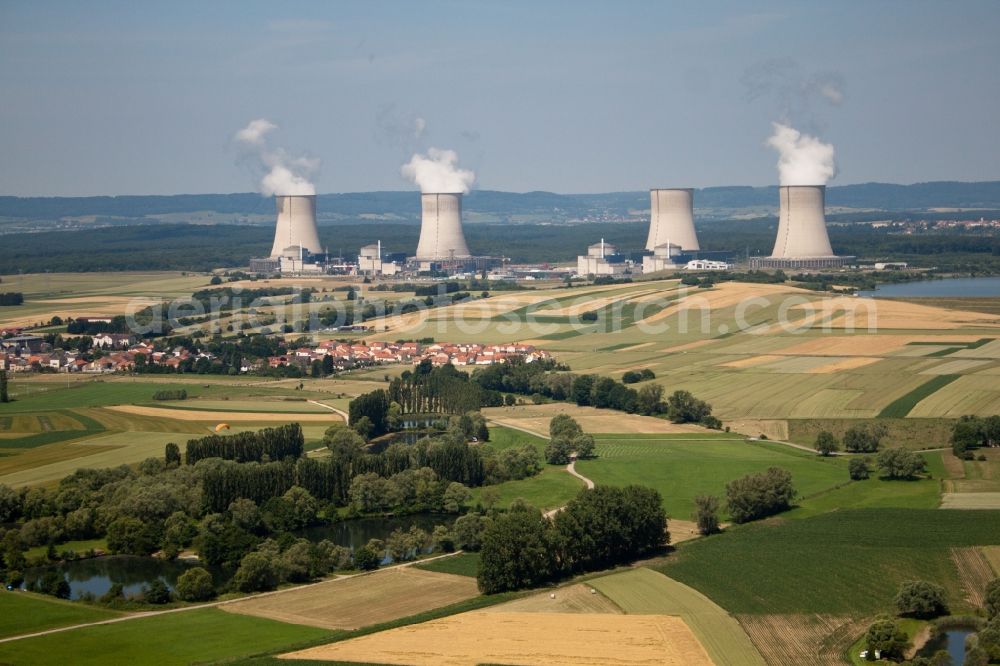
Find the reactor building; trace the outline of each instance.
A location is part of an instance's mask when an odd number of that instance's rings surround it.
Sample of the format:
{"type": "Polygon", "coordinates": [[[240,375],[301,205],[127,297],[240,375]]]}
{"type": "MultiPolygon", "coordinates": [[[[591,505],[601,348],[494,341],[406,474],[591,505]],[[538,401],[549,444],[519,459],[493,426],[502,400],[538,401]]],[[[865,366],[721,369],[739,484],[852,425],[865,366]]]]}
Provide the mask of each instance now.
{"type": "Polygon", "coordinates": [[[855,258],[834,255],[827,231],[825,217],[825,185],[800,186],[779,186],[780,209],[777,235],[772,254],[767,257],[750,257],[750,269],[816,269],[840,267],[849,263],[855,258]]]}

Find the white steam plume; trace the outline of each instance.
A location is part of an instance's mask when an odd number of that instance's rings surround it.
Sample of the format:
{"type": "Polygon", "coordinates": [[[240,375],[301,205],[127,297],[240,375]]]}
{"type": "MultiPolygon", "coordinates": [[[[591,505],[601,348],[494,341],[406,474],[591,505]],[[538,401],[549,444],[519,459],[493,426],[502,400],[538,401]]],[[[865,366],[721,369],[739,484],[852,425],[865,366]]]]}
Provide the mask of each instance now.
{"type": "Polygon", "coordinates": [[[779,152],[778,165],[780,184],[784,186],[805,185],[824,185],[837,174],[834,156],[834,147],[821,141],[815,137],[801,133],[792,127],[779,123],[773,123],[774,132],[766,143],[779,152]]]}
{"type": "Polygon", "coordinates": [[[300,157],[290,157],[284,149],[270,147],[266,139],[268,134],[278,127],[266,119],[255,119],[235,134],[235,141],[244,150],[244,158],[252,161],[255,171],[262,171],[258,184],[258,189],[262,195],[315,195],[316,189],[309,177],[319,169],[320,161],[314,158],[300,157]]]}
{"type": "Polygon", "coordinates": [[[475,180],[475,174],[470,170],[457,168],[458,156],[455,151],[430,148],[426,156],[421,154],[414,154],[410,161],[401,167],[402,175],[418,185],[423,193],[468,193],[475,180]]]}

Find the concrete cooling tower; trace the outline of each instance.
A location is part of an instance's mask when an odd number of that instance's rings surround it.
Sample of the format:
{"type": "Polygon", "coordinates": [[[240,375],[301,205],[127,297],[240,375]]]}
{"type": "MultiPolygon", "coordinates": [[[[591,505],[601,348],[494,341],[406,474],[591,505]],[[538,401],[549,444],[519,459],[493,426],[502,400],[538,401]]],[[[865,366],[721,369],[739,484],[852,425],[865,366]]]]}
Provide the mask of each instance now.
{"type": "Polygon", "coordinates": [[[657,247],[669,242],[671,246],[676,246],[685,251],[696,251],[700,249],[695,230],[693,216],[693,188],[673,188],[671,189],[650,189],[651,203],[651,213],[650,226],[646,249],[652,251],[657,247]]]}
{"type": "Polygon", "coordinates": [[[296,247],[295,255],[299,255],[298,248],[314,254],[321,254],[322,250],[318,237],[316,222],[316,195],[283,196],[279,195],[275,197],[277,212],[277,221],[274,241],[271,252],[271,257],[277,257],[283,254],[287,248],[296,247]]]}
{"type": "Polygon", "coordinates": [[[462,195],[458,193],[425,193],[421,195],[422,219],[421,229],[415,258],[424,261],[437,261],[455,258],[467,258],[471,256],[463,234],[461,223],[462,195]]]}
{"type": "Polygon", "coordinates": [[[834,255],[827,231],[825,220],[825,185],[809,186],[783,186],[779,188],[780,207],[778,231],[771,257],[751,259],[751,267],[764,268],[824,268],[845,265],[854,257],[839,257],[834,255]]]}

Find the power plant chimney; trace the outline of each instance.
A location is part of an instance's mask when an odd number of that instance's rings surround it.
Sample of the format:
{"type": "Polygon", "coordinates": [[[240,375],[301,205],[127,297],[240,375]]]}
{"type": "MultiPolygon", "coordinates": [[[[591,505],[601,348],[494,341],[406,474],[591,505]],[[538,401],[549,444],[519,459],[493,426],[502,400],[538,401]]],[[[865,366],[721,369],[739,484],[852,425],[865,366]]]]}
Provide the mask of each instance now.
{"type": "Polygon", "coordinates": [[[458,193],[424,193],[421,195],[422,217],[421,231],[415,257],[419,260],[448,260],[458,258],[467,258],[471,256],[462,231],[461,220],[462,195],[458,193]]]}
{"type": "Polygon", "coordinates": [[[271,252],[272,257],[281,256],[287,248],[298,247],[296,254],[301,254],[301,249],[314,254],[322,254],[322,248],[319,242],[316,223],[316,195],[299,195],[289,196],[275,195],[277,214],[275,237],[271,252]]]}
{"type": "Polygon", "coordinates": [[[834,256],[828,235],[825,220],[825,185],[813,186],[783,186],[779,187],[780,207],[779,223],[775,245],[771,257],[778,259],[830,258],[834,256]]]}
{"type": "Polygon", "coordinates": [[[646,249],[652,251],[658,246],[672,241],[674,245],[685,251],[700,250],[695,230],[693,216],[693,188],[671,188],[669,189],[650,189],[651,213],[650,226],[646,249]]]}

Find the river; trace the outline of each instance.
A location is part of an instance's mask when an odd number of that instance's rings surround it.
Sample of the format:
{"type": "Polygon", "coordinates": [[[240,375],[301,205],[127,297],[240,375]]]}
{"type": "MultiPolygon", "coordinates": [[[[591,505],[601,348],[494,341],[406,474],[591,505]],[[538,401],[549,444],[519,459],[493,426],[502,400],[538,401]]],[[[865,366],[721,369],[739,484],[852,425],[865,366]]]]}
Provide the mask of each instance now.
{"type": "Polygon", "coordinates": [[[978,278],[951,278],[881,285],[875,291],[862,291],[858,292],[860,296],[873,297],[1000,297],[1000,277],[982,277],[978,278]]]}

